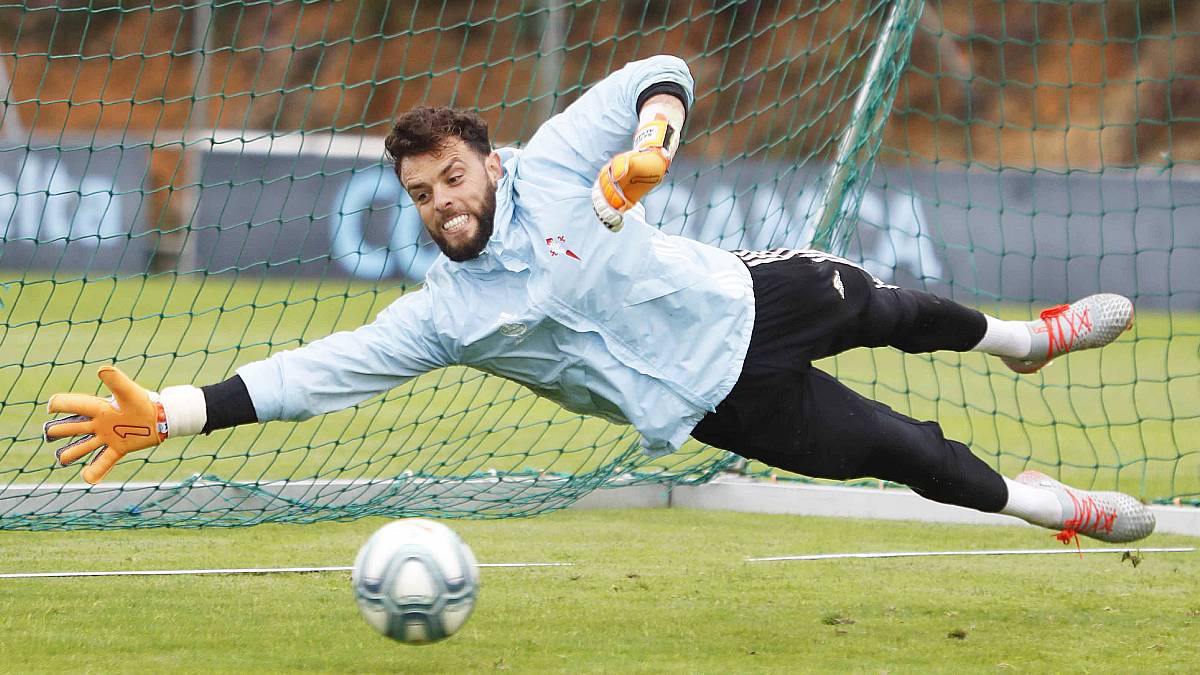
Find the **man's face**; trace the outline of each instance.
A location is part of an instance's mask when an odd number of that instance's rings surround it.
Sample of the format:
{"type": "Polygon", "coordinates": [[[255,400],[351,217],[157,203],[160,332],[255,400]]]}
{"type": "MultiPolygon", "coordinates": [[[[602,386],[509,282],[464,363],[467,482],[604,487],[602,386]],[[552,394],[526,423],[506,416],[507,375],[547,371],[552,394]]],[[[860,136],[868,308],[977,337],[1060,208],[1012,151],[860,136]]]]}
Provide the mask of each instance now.
{"type": "Polygon", "coordinates": [[[497,153],[482,157],[461,139],[452,136],[441,149],[402,159],[399,172],[400,182],[412,199],[428,232],[444,254],[453,261],[461,262],[475,258],[481,253],[492,233],[494,222],[496,185],[503,171],[497,153]]]}

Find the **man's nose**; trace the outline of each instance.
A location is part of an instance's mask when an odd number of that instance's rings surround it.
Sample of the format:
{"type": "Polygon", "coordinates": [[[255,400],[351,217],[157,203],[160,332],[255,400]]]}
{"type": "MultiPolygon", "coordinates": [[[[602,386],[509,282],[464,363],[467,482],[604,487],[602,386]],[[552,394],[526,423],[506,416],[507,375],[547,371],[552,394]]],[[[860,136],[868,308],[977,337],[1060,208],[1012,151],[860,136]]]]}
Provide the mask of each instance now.
{"type": "Polygon", "coordinates": [[[452,201],[448,193],[434,189],[433,200],[436,207],[440,212],[445,213],[451,212],[452,205],[452,201]]]}

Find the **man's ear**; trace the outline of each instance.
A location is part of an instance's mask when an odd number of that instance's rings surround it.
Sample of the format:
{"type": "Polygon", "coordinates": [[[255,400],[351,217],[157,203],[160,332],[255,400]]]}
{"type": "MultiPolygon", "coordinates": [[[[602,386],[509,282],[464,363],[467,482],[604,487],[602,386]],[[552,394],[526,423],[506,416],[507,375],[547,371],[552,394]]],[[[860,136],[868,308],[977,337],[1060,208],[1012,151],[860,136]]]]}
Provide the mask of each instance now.
{"type": "Polygon", "coordinates": [[[485,160],[485,168],[489,176],[493,182],[498,182],[503,173],[503,169],[500,157],[497,152],[492,151],[485,160]]]}

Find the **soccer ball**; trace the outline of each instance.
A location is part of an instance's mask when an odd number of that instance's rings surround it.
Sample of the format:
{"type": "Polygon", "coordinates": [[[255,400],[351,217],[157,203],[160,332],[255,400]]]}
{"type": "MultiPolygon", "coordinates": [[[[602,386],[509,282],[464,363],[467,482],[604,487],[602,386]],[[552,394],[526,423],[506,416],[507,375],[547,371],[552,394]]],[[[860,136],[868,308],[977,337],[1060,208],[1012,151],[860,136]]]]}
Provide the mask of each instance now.
{"type": "Polygon", "coordinates": [[[391,522],[374,533],[358,552],[352,571],[352,587],[359,608],[369,624],[386,636],[408,644],[427,644],[446,638],[461,628],[473,610],[477,594],[479,577],[477,562],[470,548],[448,527],[430,520],[414,518],[391,522]]]}

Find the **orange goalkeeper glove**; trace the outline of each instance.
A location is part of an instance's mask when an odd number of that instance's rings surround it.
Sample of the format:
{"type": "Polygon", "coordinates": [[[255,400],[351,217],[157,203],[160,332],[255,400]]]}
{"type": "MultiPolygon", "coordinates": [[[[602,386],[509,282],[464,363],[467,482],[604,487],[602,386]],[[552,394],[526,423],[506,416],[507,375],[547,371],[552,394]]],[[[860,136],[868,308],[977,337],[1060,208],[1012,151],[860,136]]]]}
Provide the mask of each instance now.
{"type": "Polygon", "coordinates": [[[623,227],[623,214],[640,201],[647,193],[661,182],[666,174],[678,143],[678,129],[670,123],[666,115],[659,113],[640,125],[634,137],[634,149],[617,155],[601,169],[592,189],[592,196],[594,211],[601,222],[611,231],[617,232],[623,227]]]}
{"type": "Polygon", "coordinates": [[[56,456],[60,465],[65,466],[95,451],[95,455],[82,472],[83,479],[93,485],[99,482],[123,456],[130,452],[156,446],[167,438],[166,415],[157,395],[140,387],[114,365],[99,368],[98,376],[114,396],[108,399],[77,393],[62,393],[51,395],[47,409],[52,413],[70,413],[68,417],[53,420],[44,424],[44,436],[46,441],[72,436],[82,437],[56,450],[56,456]]]}

